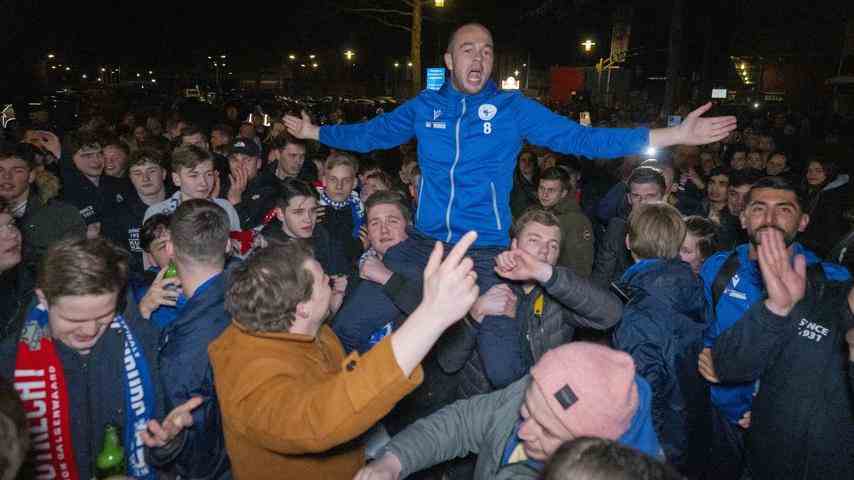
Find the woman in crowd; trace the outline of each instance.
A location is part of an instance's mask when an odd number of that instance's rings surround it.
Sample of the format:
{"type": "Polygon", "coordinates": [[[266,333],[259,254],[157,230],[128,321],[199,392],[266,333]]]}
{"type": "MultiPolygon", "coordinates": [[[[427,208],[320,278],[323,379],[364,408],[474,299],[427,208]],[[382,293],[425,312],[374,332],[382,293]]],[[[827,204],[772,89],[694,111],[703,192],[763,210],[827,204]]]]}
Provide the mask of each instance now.
{"type": "Polygon", "coordinates": [[[849,176],[845,174],[837,174],[837,165],[833,154],[827,150],[812,155],[809,159],[804,179],[804,190],[806,194],[805,212],[810,215],[810,221],[806,229],[800,236],[801,243],[821,257],[825,259],[837,242],[847,232],[847,226],[843,218],[843,213],[847,206],[846,198],[849,191],[849,176]]]}
{"type": "Polygon", "coordinates": [[[374,192],[381,191],[390,190],[393,183],[391,177],[383,171],[379,170],[370,173],[366,176],[360,192],[360,197],[363,204],[374,192]]]}
{"type": "Polygon", "coordinates": [[[686,218],[685,220],[687,231],[685,238],[678,254],[682,260],[690,265],[694,275],[698,275],[703,262],[716,251],[717,235],[717,227],[714,222],[705,217],[694,215],[686,218]]]}

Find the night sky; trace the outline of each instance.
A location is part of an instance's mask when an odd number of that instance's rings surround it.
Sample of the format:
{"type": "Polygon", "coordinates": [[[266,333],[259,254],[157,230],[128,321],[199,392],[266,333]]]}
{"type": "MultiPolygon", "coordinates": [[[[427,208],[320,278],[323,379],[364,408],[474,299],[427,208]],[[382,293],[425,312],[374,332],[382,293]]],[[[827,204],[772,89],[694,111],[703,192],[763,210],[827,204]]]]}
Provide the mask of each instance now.
{"type": "MultiPolygon", "coordinates": [[[[138,68],[183,69],[206,62],[207,55],[228,54],[234,68],[246,71],[275,63],[288,53],[324,52],[321,61],[340,61],[344,49],[352,48],[366,68],[380,68],[392,58],[407,58],[410,34],[342,10],[348,7],[382,7],[408,10],[403,0],[377,0],[249,1],[224,3],[194,0],[174,0],[57,2],[41,0],[0,0],[0,74],[0,92],[26,84],[27,72],[50,51],[81,68],[113,63],[138,68]]],[[[596,55],[584,57],[578,42],[590,36],[598,42],[599,56],[608,53],[611,13],[616,4],[629,3],[635,7],[631,47],[662,52],[650,61],[663,71],[670,19],[671,1],[551,0],[522,0],[504,3],[491,0],[447,0],[442,11],[426,5],[425,14],[439,17],[442,23],[424,22],[424,64],[434,64],[454,24],[476,19],[492,27],[498,49],[507,46],[530,51],[534,65],[574,65],[594,62],[596,55]]],[[[839,19],[852,9],[853,2],[800,2],[756,0],[749,1],[728,0],[719,2],[686,2],[684,51],[689,68],[702,50],[705,15],[711,18],[716,68],[726,68],[727,55],[768,44],[767,50],[820,49],[839,51],[839,19]]]]}

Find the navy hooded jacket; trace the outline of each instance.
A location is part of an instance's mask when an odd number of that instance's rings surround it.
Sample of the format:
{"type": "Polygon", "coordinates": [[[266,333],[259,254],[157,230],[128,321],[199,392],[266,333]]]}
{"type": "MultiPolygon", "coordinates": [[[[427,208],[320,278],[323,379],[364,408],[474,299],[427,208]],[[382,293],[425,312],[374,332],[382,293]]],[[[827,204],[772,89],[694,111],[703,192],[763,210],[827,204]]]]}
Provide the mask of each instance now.
{"type": "Polygon", "coordinates": [[[192,412],[193,424],[191,428],[184,429],[176,440],[161,449],[149,449],[149,460],[154,464],[172,471],[185,478],[208,479],[219,479],[230,478],[230,464],[226,450],[222,424],[221,412],[214,386],[213,373],[208,354],[208,345],[219,336],[231,322],[230,316],[224,309],[224,298],[226,285],[225,272],[216,275],[201,285],[185,304],[179,305],[176,319],[162,331],[157,354],[167,413],[196,396],[201,396],[205,402],[192,412]]]}
{"type": "Polygon", "coordinates": [[[690,464],[703,463],[699,458],[689,458],[689,437],[702,427],[704,418],[709,418],[708,397],[703,380],[697,371],[697,359],[702,347],[702,336],[705,328],[703,287],[699,279],[693,275],[689,265],[679,260],[648,259],[637,262],[624,273],[622,283],[631,300],[624,306],[622,321],[613,334],[614,347],[629,353],[635,361],[637,372],[650,383],[653,393],[652,412],[654,424],[669,462],[680,468],[690,464]]]}

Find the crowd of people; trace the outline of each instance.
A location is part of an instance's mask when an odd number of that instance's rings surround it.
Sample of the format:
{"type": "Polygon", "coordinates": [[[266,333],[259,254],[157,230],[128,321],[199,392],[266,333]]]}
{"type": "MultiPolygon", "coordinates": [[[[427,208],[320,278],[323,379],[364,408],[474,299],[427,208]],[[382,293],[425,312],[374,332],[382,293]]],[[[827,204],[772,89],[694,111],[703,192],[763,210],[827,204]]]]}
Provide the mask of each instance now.
{"type": "Polygon", "coordinates": [[[73,131],[61,133],[46,120],[28,124],[0,145],[0,444],[0,478],[269,478],[794,479],[854,478],[854,293],[849,271],[838,263],[852,205],[846,151],[840,143],[809,141],[783,113],[744,124],[732,116],[706,117],[710,104],[687,112],[679,126],[586,127],[490,80],[494,51],[490,32],[478,23],[457,28],[446,52],[447,84],[366,121],[348,124],[339,116],[322,126],[306,111],[281,116],[270,125],[240,120],[236,106],[226,106],[219,121],[209,124],[177,115],[145,118],[131,111],[116,122],[94,114],[73,131]]]}

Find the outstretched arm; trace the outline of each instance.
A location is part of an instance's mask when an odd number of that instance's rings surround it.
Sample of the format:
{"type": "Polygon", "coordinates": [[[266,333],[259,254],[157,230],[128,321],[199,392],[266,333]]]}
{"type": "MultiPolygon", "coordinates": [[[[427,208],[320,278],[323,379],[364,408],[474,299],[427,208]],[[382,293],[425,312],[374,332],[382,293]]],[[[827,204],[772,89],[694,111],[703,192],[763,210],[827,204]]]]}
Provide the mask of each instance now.
{"type": "Polygon", "coordinates": [[[366,122],[320,127],[313,124],[306,113],[302,112],[301,118],[294,117],[289,115],[284,118],[288,132],[298,138],[316,140],[330,147],[365,153],[373,150],[393,148],[410,140],[415,134],[414,111],[410,101],[399,106],[392,112],[378,116],[366,122]]]}
{"type": "Polygon", "coordinates": [[[560,153],[581,155],[592,158],[613,158],[622,156],[639,154],[650,146],[658,148],[681,144],[690,145],[703,145],[721,140],[736,128],[736,118],[731,116],[704,118],[700,117],[711,108],[711,104],[704,105],[689,114],[681,125],[674,127],[650,130],[643,128],[593,128],[583,127],[572,121],[549,110],[533,100],[525,99],[520,105],[517,115],[520,135],[533,144],[543,146],[560,153]]]}
{"type": "Polygon", "coordinates": [[[712,103],[706,103],[690,113],[680,125],[673,127],[654,129],[650,131],[649,140],[649,146],[657,148],[661,148],[676,145],[702,145],[719,141],[727,137],[731,131],[736,128],[737,120],[734,116],[711,117],[707,118],[700,117],[711,108],[712,103]]]}

